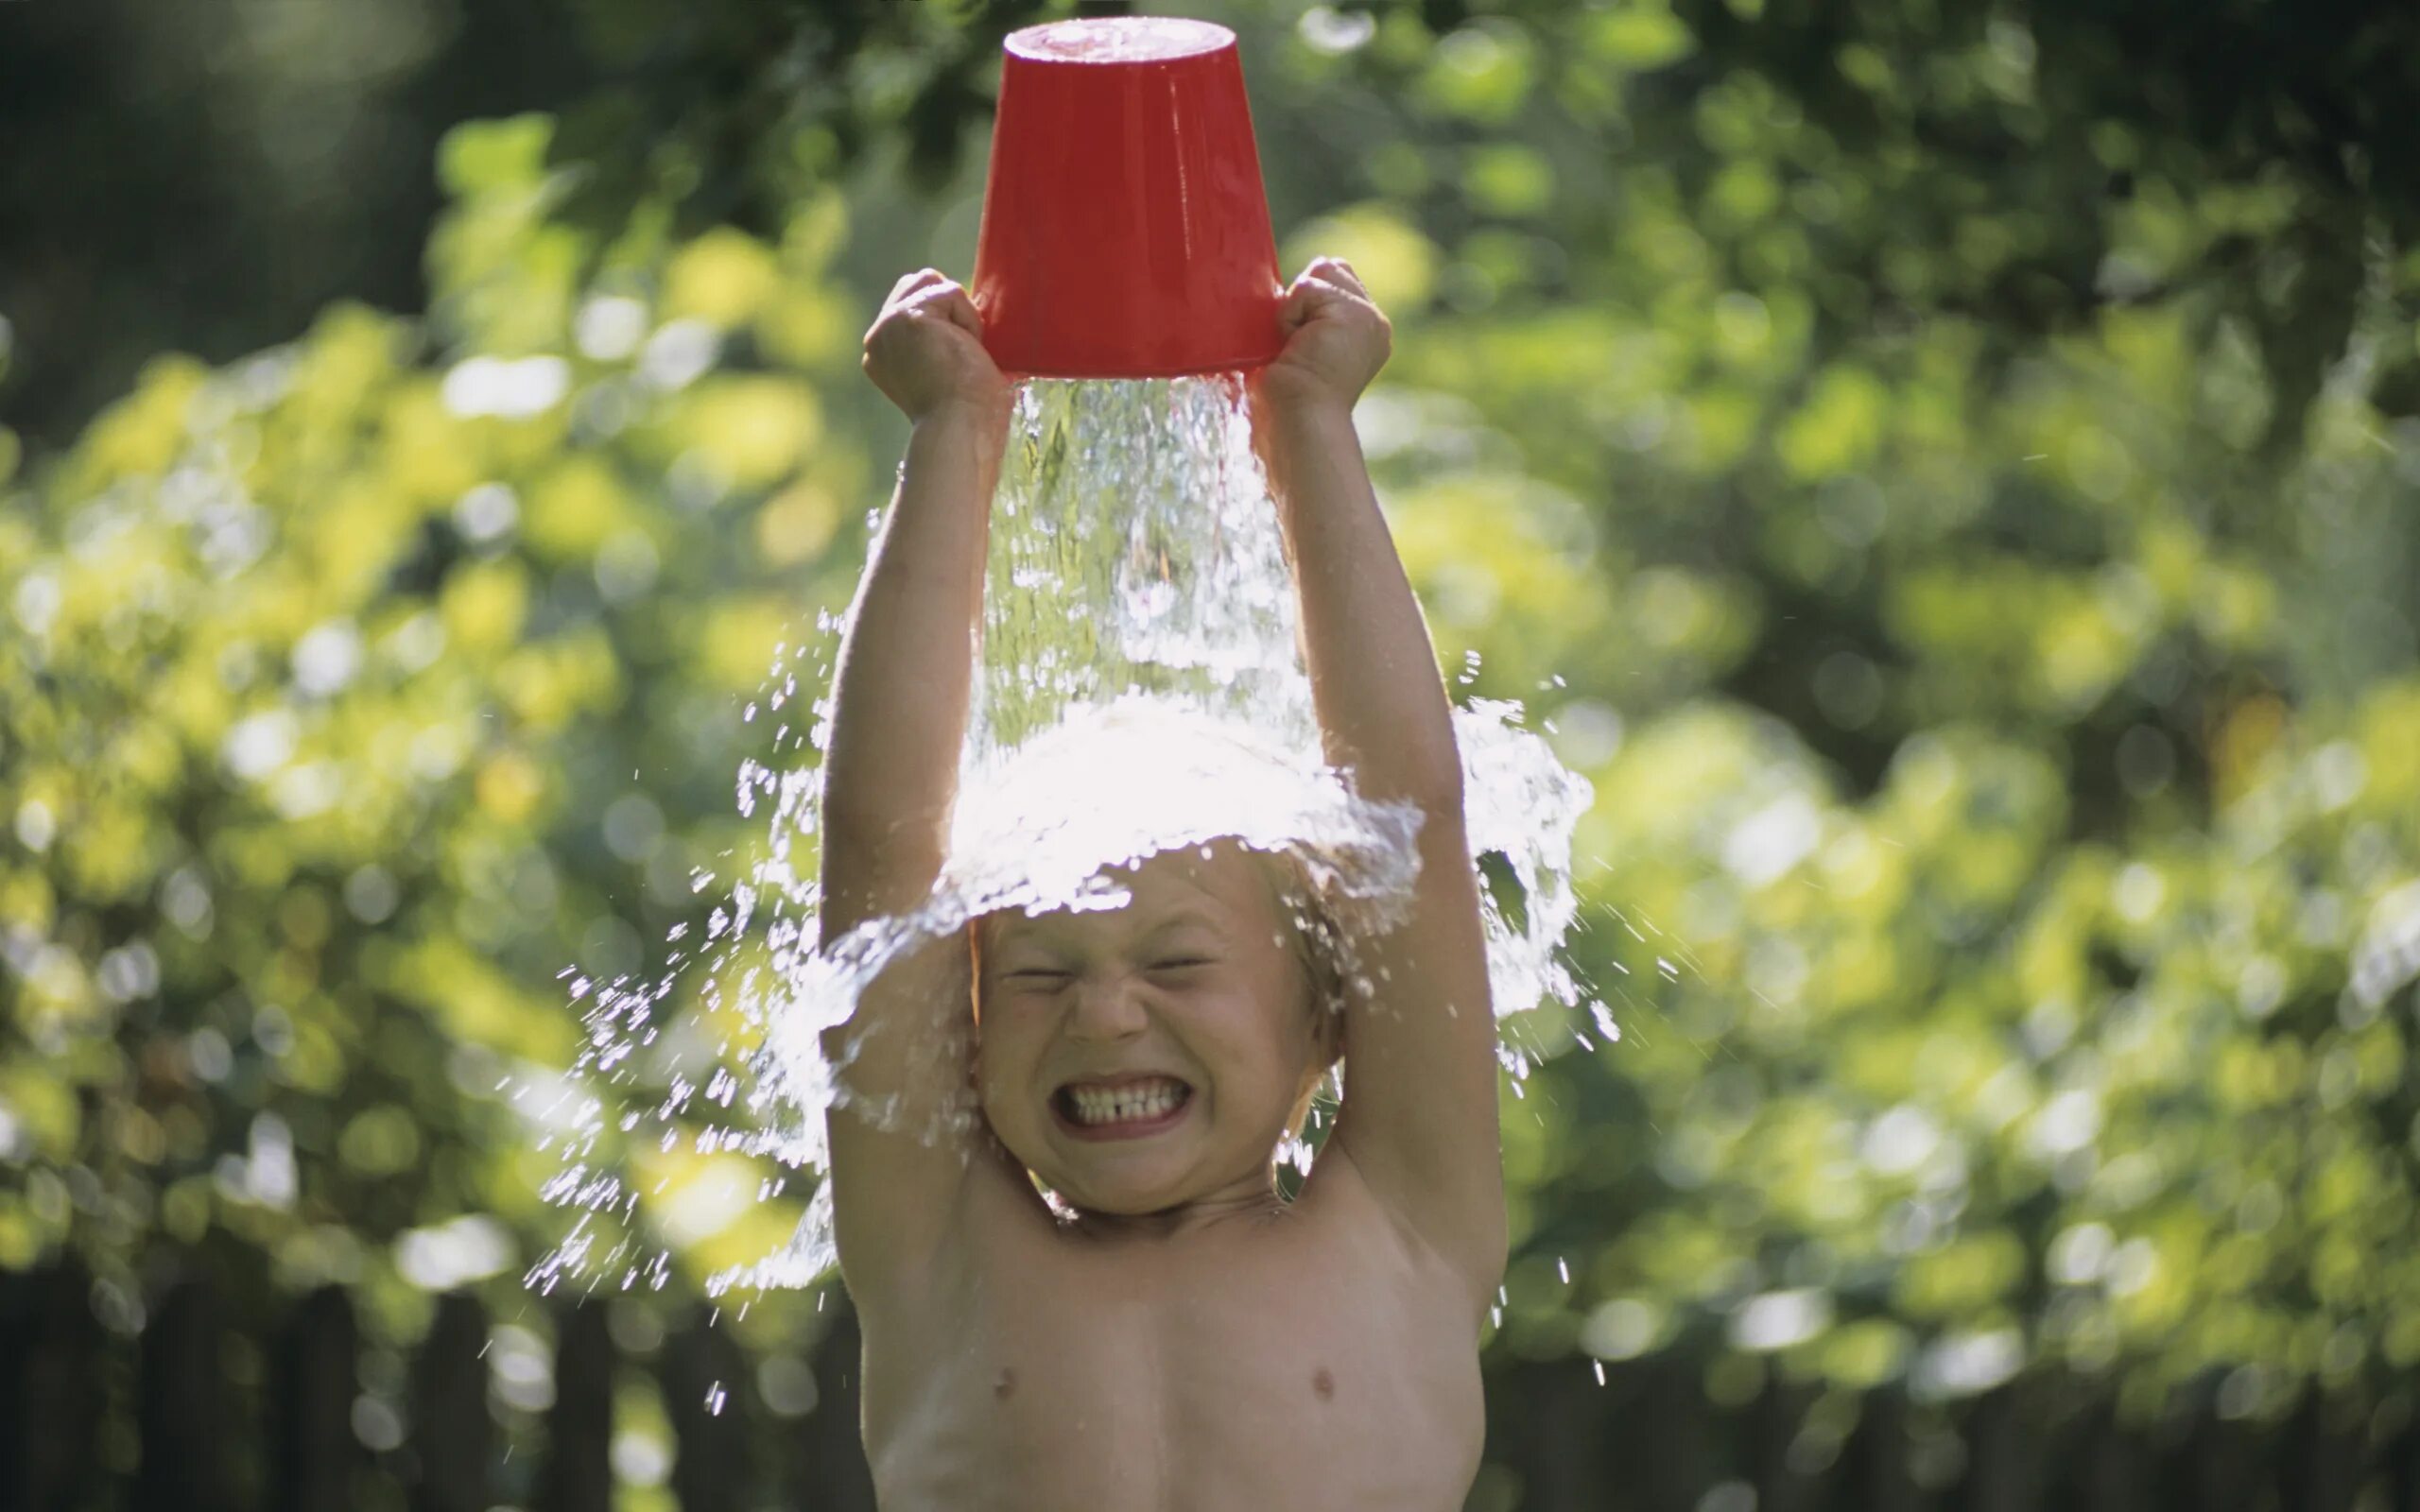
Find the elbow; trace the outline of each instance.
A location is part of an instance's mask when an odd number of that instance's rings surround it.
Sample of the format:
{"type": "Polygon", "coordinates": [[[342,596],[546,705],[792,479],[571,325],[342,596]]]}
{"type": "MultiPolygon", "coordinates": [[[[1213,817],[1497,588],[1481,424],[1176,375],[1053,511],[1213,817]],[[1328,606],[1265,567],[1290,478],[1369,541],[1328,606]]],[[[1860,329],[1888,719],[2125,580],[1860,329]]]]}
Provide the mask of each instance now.
{"type": "Polygon", "coordinates": [[[1464,782],[1461,768],[1449,753],[1446,767],[1414,788],[1409,797],[1431,820],[1449,822],[1459,830],[1464,818],[1464,782]]]}
{"type": "Polygon", "coordinates": [[[1425,730],[1412,742],[1405,762],[1407,797],[1427,814],[1460,822],[1464,807],[1465,775],[1450,712],[1433,730],[1425,730]]]}
{"type": "Polygon", "coordinates": [[[1431,821],[1446,821],[1459,826],[1464,813],[1464,777],[1457,745],[1449,734],[1439,740],[1411,742],[1389,753],[1384,761],[1362,760],[1354,764],[1355,785],[1359,796],[1372,801],[1410,804],[1431,821]]]}
{"type": "Polygon", "coordinates": [[[922,903],[930,893],[943,867],[946,850],[937,826],[826,809],[821,819],[819,839],[821,902],[819,911],[819,949],[826,947],[867,919],[901,915],[922,903]]]}
{"type": "Polygon", "coordinates": [[[827,868],[836,860],[881,874],[903,870],[937,870],[945,849],[946,815],[929,811],[826,801],[819,812],[819,847],[827,868]]]}
{"type": "Polygon", "coordinates": [[[1367,802],[1409,809],[1418,817],[1417,837],[1424,850],[1442,843],[1460,844],[1466,833],[1462,790],[1459,779],[1451,782],[1371,782],[1357,774],[1353,789],[1357,797],[1367,802]]]}
{"type": "Polygon", "coordinates": [[[1440,759],[1415,764],[1402,774],[1391,798],[1413,805],[1424,817],[1426,833],[1461,832],[1465,809],[1463,774],[1455,749],[1449,744],[1440,759]]]}

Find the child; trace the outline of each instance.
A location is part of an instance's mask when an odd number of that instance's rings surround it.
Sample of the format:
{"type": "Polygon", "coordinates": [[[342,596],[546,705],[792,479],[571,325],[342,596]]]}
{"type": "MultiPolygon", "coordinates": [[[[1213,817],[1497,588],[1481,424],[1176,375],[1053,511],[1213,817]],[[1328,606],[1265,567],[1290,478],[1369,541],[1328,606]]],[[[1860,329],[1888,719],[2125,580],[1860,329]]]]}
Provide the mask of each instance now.
{"type": "MultiPolygon", "coordinates": [[[[1443,681],[1360,458],[1350,410],[1389,354],[1390,327],[1347,265],[1321,258],[1286,293],[1283,354],[1252,376],[1255,441],[1277,496],[1324,751],[1365,799],[1417,806],[1420,872],[1400,924],[1358,942],[1340,1016],[1326,1010],[1281,905],[1282,868],[1232,843],[1161,854],[1116,871],[1128,906],[984,920],[976,952],[936,941],[892,964],[826,1042],[846,1097],[829,1115],[830,1176],[841,1271],[863,1328],[864,1441],[886,1512],[1374,1509],[1446,1512],[1460,1507],[1478,1466],[1484,1425],[1476,1339],[1505,1259],[1495,1044],[1478,888],[1464,842],[1460,765],[1443,681]],[[973,1151],[918,1138],[914,1121],[861,1113],[947,1102],[932,1056],[977,1011],[973,1076],[982,1114],[973,1151]],[[1337,1126],[1296,1200],[1278,1197],[1270,1155],[1340,1051],[1350,1062],[1337,1126]]],[[[822,829],[823,939],[922,903],[940,876],[964,732],[993,490],[1011,417],[1011,388],[980,346],[981,319],[962,287],[928,268],[900,281],[866,338],[865,370],[913,422],[904,466],[842,647],[826,762],[822,829]]]]}

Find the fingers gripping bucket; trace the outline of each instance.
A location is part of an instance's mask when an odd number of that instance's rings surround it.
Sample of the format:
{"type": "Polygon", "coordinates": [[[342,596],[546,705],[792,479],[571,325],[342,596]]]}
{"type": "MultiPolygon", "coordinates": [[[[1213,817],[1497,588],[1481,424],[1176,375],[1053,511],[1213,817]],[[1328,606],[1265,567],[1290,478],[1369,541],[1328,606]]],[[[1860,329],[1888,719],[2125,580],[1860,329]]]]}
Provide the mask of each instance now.
{"type": "Polygon", "coordinates": [[[1274,358],[1283,343],[1276,314],[1283,292],[1235,37],[1225,27],[1188,19],[1143,17],[1061,22],[1021,29],[1009,36],[972,288],[994,363],[1011,375],[1084,378],[1172,376],[1256,367],[1274,358]]]}

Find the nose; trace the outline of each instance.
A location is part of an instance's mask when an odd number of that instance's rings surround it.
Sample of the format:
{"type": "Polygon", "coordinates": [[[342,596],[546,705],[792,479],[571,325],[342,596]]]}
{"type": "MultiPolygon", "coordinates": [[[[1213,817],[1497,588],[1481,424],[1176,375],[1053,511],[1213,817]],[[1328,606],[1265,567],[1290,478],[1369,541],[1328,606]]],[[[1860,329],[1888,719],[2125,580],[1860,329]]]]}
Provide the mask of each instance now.
{"type": "Polygon", "coordinates": [[[1082,1043],[1113,1043],[1141,1035],[1147,1025],[1147,1013],[1128,976],[1122,972],[1086,972],[1075,983],[1065,1028],[1069,1037],[1082,1043]]]}

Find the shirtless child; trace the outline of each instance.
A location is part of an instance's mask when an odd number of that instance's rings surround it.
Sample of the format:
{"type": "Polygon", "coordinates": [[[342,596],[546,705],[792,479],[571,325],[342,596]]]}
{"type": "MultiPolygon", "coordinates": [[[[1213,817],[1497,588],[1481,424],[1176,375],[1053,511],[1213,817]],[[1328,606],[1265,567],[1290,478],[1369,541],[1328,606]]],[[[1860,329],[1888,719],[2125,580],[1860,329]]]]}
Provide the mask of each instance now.
{"type": "MultiPolygon", "coordinates": [[[[1367,799],[1418,806],[1420,878],[1400,927],[1359,941],[1340,1016],[1322,1005],[1269,881],[1272,866],[1231,843],[1150,857],[1115,874],[1132,900],[1121,909],[987,919],[977,952],[942,941],[894,962],[826,1042],[850,1100],[828,1116],[837,1245],[863,1332],[863,1435],[885,1512],[1454,1512],[1476,1474],[1484,1430],[1477,1337],[1506,1257],[1494,1036],[1477,882],[1465,850],[1460,767],[1443,677],[1362,464],[1350,410],[1389,355],[1390,328],[1349,266],[1321,258],[1286,293],[1282,356],[1253,375],[1254,439],[1277,495],[1325,754],[1367,799]],[[973,1151],[856,1112],[858,1106],[939,1106],[929,1051],[978,1013],[972,1074],[982,1114],[973,1151]],[[1350,1064],[1335,1130],[1295,1201],[1279,1197],[1271,1157],[1340,1050],[1350,1064]]],[[[900,281],[866,339],[865,370],[913,422],[906,460],[842,647],[822,803],[823,938],[922,903],[940,876],[964,733],[992,495],[1011,413],[1011,388],[980,345],[981,319],[964,289],[929,268],[900,281]]]]}

